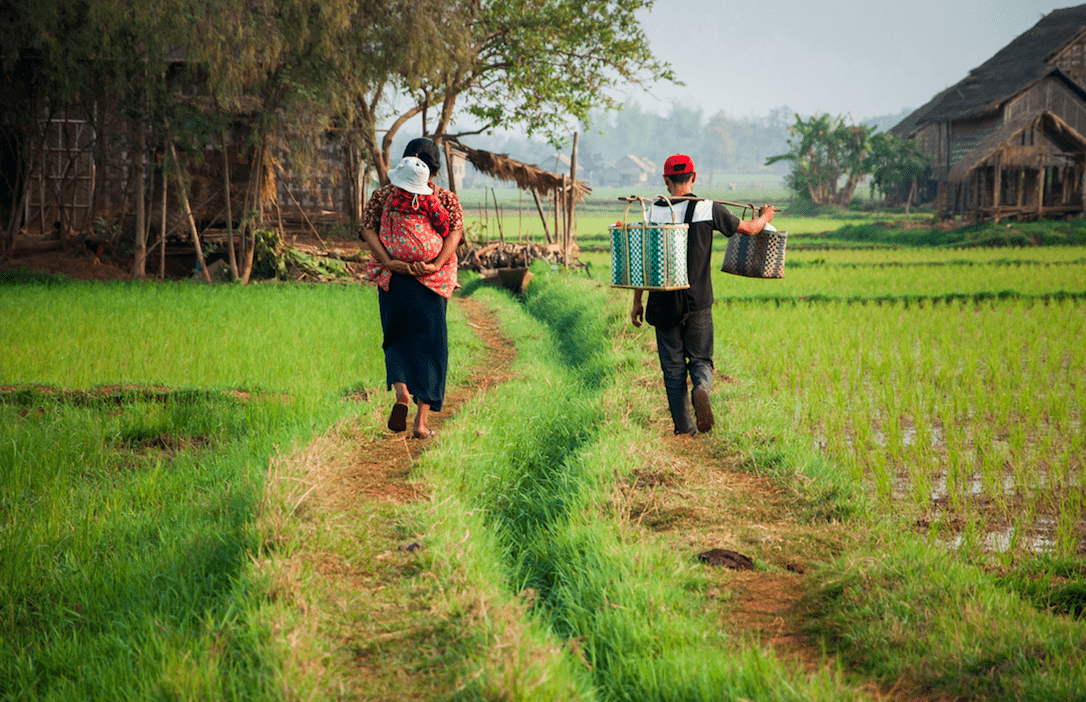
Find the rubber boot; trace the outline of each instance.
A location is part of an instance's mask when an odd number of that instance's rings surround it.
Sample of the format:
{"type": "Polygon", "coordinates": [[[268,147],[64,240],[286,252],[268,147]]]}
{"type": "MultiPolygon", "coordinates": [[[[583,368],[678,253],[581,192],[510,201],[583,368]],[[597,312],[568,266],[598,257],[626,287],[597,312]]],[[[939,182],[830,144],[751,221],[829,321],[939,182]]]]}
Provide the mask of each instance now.
{"type": "Polygon", "coordinates": [[[675,434],[686,434],[693,435],[697,433],[696,427],[691,417],[690,408],[686,387],[672,389],[666,387],[669,408],[673,421],[675,434]]]}

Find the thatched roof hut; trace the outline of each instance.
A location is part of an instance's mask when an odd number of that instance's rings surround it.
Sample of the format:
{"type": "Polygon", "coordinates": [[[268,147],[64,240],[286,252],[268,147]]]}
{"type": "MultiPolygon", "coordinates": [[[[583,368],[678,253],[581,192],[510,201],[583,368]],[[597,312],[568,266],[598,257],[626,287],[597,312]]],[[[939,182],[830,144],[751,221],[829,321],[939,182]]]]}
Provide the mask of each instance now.
{"type": "Polygon", "coordinates": [[[1086,212],[1086,188],[1082,187],[1086,169],[1086,4],[1052,11],[960,81],[941,92],[889,131],[897,136],[915,139],[920,149],[932,159],[928,174],[919,184],[920,202],[933,200],[944,216],[977,219],[1062,217],[1086,212]]]}

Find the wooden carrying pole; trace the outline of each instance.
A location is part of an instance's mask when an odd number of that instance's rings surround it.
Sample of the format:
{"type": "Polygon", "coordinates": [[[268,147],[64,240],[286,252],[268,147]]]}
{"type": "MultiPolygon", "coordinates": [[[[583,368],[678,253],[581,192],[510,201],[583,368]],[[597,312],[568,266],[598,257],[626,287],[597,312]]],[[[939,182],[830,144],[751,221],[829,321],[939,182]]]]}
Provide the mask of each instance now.
{"type": "MultiPolygon", "coordinates": [[[[618,200],[622,202],[633,202],[650,201],[659,198],[665,198],[673,202],[693,200],[696,201],[707,200],[720,203],[729,206],[742,208],[741,218],[745,217],[746,208],[752,210],[752,215],[757,211],[757,207],[751,203],[746,204],[722,200],[715,200],[711,198],[702,198],[690,196],[681,196],[673,197],[661,195],[650,198],[638,196],[619,197],[618,200]]],[[[774,207],[776,214],[786,214],[785,210],[774,207]]]]}

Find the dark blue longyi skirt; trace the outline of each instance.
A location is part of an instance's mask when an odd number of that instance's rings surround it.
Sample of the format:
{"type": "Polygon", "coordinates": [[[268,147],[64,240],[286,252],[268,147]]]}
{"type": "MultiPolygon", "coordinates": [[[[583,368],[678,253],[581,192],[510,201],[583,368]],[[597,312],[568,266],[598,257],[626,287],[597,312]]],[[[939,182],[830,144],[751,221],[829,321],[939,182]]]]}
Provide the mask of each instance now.
{"type": "Polygon", "coordinates": [[[440,411],[443,403],[448,363],[448,346],[446,317],[448,300],[424,286],[415,277],[392,274],[388,292],[378,288],[386,371],[386,382],[389,390],[396,381],[405,383],[410,393],[417,401],[429,404],[432,410],[440,411]]]}

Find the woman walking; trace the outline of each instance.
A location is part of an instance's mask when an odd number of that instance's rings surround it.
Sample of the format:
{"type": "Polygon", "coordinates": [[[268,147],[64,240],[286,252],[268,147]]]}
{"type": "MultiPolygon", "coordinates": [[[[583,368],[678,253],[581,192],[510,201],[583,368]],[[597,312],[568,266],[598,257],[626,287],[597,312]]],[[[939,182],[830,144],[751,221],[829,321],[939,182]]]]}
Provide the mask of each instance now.
{"type": "Polygon", "coordinates": [[[446,314],[448,300],[457,286],[457,261],[455,250],[462,236],[463,214],[457,195],[432,183],[433,178],[440,168],[440,151],[432,140],[418,137],[407,144],[403,159],[390,174],[391,183],[376,190],[365,206],[361,226],[361,237],[373,253],[367,274],[378,286],[387,387],[395,390],[396,400],[388,420],[388,429],[397,432],[406,431],[411,398],[418,405],[412,435],[423,440],[434,435],[428,424],[429,411],[440,411],[443,403],[448,363],[448,348],[446,314]]]}

